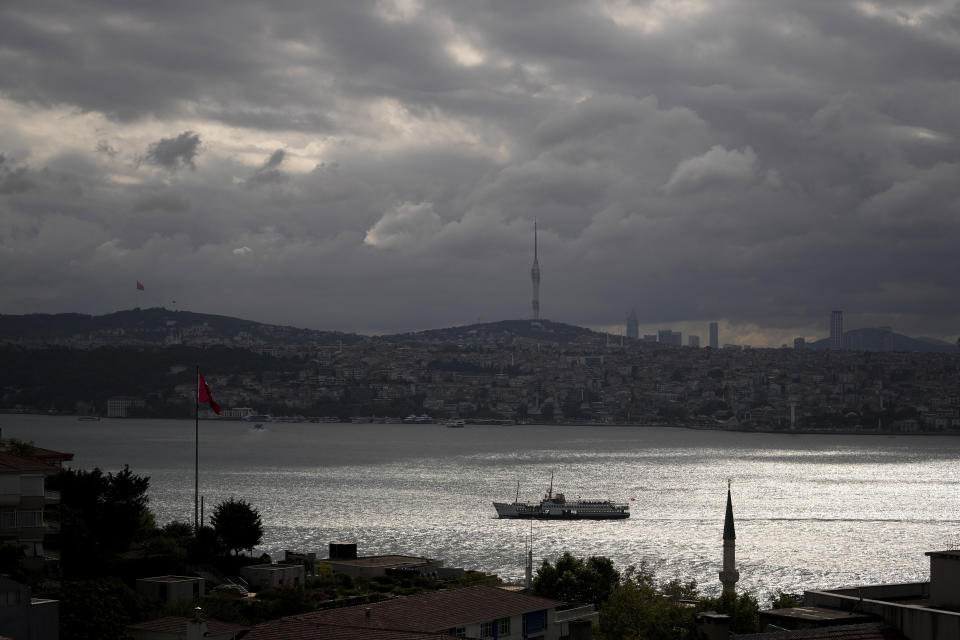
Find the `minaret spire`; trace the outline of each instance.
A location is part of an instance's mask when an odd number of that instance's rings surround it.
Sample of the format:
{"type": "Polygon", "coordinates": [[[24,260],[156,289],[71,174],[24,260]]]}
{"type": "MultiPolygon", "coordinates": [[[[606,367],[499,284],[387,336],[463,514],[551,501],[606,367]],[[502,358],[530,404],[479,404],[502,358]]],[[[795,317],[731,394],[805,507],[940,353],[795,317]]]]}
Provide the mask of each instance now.
{"type": "Polygon", "coordinates": [[[532,302],[533,320],[539,320],[540,307],[539,302],[540,271],[538,261],[537,230],[537,222],[535,218],[534,229],[534,258],[531,270],[531,275],[533,294],[532,302]]]}
{"type": "Polygon", "coordinates": [[[739,572],[736,568],[735,555],[735,548],[736,540],[731,493],[731,481],[728,479],[728,491],[723,536],[723,567],[719,574],[719,578],[723,586],[723,591],[735,591],[735,585],[739,578],[739,572]]]}

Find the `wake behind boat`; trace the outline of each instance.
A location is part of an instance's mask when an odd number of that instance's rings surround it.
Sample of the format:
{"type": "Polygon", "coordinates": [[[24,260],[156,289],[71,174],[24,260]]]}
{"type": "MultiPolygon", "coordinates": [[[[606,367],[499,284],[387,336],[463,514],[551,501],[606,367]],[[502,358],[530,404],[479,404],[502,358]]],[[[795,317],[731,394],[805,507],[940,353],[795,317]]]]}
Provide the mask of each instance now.
{"type": "Polygon", "coordinates": [[[519,502],[519,484],[517,500],[512,503],[493,502],[499,518],[554,519],[589,519],[593,520],[608,519],[624,519],[629,517],[629,504],[616,504],[609,500],[580,500],[566,501],[563,493],[552,494],[552,475],[550,488],[539,504],[519,502]]]}

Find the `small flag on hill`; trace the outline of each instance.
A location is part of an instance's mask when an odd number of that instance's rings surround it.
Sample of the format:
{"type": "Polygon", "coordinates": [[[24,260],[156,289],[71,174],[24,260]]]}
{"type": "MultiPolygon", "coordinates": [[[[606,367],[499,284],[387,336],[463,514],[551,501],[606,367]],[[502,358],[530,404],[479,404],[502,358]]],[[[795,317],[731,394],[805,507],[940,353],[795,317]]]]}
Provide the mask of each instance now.
{"type": "Polygon", "coordinates": [[[214,401],[209,387],[205,381],[202,375],[198,373],[198,403],[204,403],[209,404],[210,407],[216,414],[221,415],[221,407],[214,401]]]}
{"type": "Polygon", "coordinates": [[[136,284],[136,289],[139,290],[145,290],[145,288],[143,284],[139,281],[137,281],[136,284]]]}

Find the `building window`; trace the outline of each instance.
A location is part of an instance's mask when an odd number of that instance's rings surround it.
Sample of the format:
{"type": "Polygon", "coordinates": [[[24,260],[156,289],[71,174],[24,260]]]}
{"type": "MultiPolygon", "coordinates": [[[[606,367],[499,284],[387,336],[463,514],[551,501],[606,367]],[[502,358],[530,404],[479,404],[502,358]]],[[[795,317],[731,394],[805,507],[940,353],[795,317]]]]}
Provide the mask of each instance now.
{"type": "Polygon", "coordinates": [[[486,638],[493,637],[494,622],[485,622],[481,624],[480,638],[486,638]]]}
{"type": "Polygon", "coordinates": [[[451,635],[458,638],[466,638],[466,627],[456,627],[451,630],[450,636],[451,635]]]}
{"type": "Polygon", "coordinates": [[[12,529],[16,528],[16,511],[5,511],[0,514],[0,528],[5,529],[12,529]]]}
{"type": "Polygon", "coordinates": [[[10,590],[6,591],[0,591],[0,606],[8,606],[15,605],[20,603],[20,592],[15,590],[10,590]]]}
{"type": "Polygon", "coordinates": [[[498,633],[498,637],[508,636],[511,632],[511,620],[509,617],[498,619],[498,628],[497,626],[498,633]]]}

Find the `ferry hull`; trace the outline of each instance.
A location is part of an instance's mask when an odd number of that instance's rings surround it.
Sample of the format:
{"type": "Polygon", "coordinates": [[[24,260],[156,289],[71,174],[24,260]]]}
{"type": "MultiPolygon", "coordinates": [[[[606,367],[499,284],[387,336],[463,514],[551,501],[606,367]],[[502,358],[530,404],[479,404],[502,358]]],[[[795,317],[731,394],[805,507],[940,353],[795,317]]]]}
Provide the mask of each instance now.
{"type": "Polygon", "coordinates": [[[608,508],[599,508],[593,507],[585,509],[572,504],[559,507],[555,505],[548,507],[532,504],[517,503],[511,504],[493,502],[499,518],[504,519],[574,520],[600,520],[623,519],[629,518],[629,510],[627,506],[612,505],[608,508]]]}

